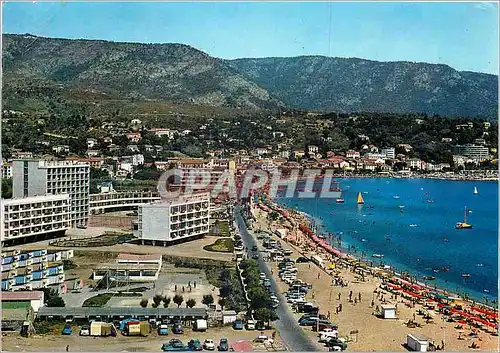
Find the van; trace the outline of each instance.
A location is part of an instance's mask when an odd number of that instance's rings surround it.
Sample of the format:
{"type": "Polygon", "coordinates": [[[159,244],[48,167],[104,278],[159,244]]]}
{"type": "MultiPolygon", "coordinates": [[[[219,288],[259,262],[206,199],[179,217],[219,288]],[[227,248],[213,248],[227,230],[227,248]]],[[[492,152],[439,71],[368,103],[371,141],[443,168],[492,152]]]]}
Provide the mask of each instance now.
{"type": "Polygon", "coordinates": [[[199,320],[196,320],[193,328],[196,332],[197,331],[203,332],[207,330],[207,321],[203,319],[198,319],[199,320]]]}

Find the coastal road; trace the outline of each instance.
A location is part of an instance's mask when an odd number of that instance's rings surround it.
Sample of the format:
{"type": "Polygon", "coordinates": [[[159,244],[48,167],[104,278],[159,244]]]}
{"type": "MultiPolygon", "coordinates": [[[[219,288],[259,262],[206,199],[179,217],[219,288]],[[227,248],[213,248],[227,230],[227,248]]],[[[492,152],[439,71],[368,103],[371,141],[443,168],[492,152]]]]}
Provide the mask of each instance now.
{"type": "MultiPolygon", "coordinates": [[[[271,282],[271,288],[276,294],[280,301],[278,308],[275,310],[280,319],[275,321],[275,325],[280,334],[285,344],[290,351],[306,351],[313,352],[319,349],[309,338],[298,324],[296,319],[293,316],[290,308],[286,301],[285,297],[280,292],[273,276],[267,264],[263,260],[262,255],[259,251],[259,258],[257,261],[262,272],[264,272],[271,282]]],[[[247,249],[248,258],[251,258],[252,254],[251,248],[258,244],[255,236],[248,231],[240,211],[240,207],[234,207],[234,217],[236,222],[243,242],[247,249]]]]}

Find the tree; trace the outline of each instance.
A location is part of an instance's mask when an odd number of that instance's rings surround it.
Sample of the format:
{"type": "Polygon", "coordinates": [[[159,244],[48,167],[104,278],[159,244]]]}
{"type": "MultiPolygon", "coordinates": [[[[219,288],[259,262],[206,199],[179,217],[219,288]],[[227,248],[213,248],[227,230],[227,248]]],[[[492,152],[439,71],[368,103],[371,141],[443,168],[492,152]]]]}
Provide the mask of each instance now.
{"type": "Polygon", "coordinates": [[[221,306],[221,308],[223,311],[225,306],[226,307],[228,303],[228,302],[227,298],[220,298],[218,301],[219,306],[221,306]]]}
{"type": "Polygon", "coordinates": [[[268,324],[267,326],[269,326],[269,324],[273,317],[271,310],[270,310],[267,308],[259,308],[255,310],[254,316],[256,320],[262,321],[268,324]]]}
{"type": "Polygon", "coordinates": [[[171,301],[171,298],[169,297],[164,297],[163,299],[164,307],[167,308],[168,308],[169,305],[171,301]]]}
{"type": "Polygon", "coordinates": [[[173,302],[178,305],[179,308],[180,306],[184,300],[184,298],[180,295],[176,294],[173,299],[173,302]]]}
{"type": "Polygon", "coordinates": [[[196,304],[196,300],[192,298],[188,299],[186,302],[186,306],[190,308],[193,308],[196,304]]]}
{"type": "Polygon", "coordinates": [[[50,307],[65,307],[65,303],[63,299],[59,296],[58,295],[50,298],[49,299],[47,302],[47,306],[50,307]]]}
{"type": "Polygon", "coordinates": [[[213,304],[214,302],[214,298],[212,294],[207,294],[209,295],[204,295],[202,300],[202,304],[209,306],[213,304]]]}
{"type": "Polygon", "coordinates": [[[146,308],[148,304],[148,299],[144,299],[146,298],[142,299],[141,298],[140,305],[141,307],[146,308]]]}
{"type": "Polygon", "coordinates": [[[267,292],[264,288],[263,286],[258,286],[256,287],[250,288],[248,295],[251,302],[250,305],[251,308],[256,310],[259,308],[264,308],[268,306],[269,300],[269,296],[267,292]]]}
{"type": "Polygon", "coordinates": [[[163,298],[162,295],[161,295],[158,294],[153,297],[153,307],[155,307],[155,308],[159,306],[162,301],[163,298]]]}
{"type": "Polygon", "coordinates": [[[44,293],[44,300],[45,304],[49,307],[65,307],[65,303],[64,301],[54,289],[48,288],[41,288],[44,293]]]}
{"type": "Polygon", "coordinates": [[[2,178],[2,188],[1,192],[2,198],[7,199],[12,198],[12,178],[8,179],[6,179],[2,178]]]}

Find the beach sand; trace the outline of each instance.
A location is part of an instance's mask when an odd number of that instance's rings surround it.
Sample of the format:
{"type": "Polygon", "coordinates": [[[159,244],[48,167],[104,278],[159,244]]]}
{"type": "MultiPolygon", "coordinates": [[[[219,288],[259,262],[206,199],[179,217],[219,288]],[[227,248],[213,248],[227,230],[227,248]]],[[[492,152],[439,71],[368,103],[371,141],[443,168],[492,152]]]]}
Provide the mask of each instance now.
{"type": "MultiPolygon", "coordinates": [[[[340,275],[343,280],[349,281],[347,287],[333,286],[331,276],[313,263],[297,263],[298,271],[297,278],[312,284],[313,288],[305,299],[318,305],[322,314],[331,313],[331,321],[337,324],[339,328],[339,336],[348,338],[348,350],[357,351],[407,351],[403,345],[406,341],[407,333],[427,338],[438,346],[445,342],[445,351],[465,351],[472,350],[469,346],[474,342],[479,346],[479,350],[486,351],[498,351],[499,346],[498,337],[479,330],[476,339],[468,335],[472,332],[468,325],[463,325],[462,334],[463,339],[458,339],[460,331],[454,328],[457,323],[444,321],[439,313],[435,312],[433,323],[426,323],[422,316],[416,314],[423,306],[418,304],[412,309],[401,302],[401,296],[396,300],[391,298],[391,293],[385,292],[384,297],[388,303],[397,304],[397,319],[383,319],[373,315],[375,309],[370,306],[373,298],[374,307],[382,305],[373,290],[383,291],[379,287],[382,281],[377,277],[365,276],[365,281],[357,280],[359,276],[347,269],[340,269],[340,275]],[[422,327],[409,328],[404,324],[413,318],[415,312],[415,321],[422,327]],[[349,291],[353,292],[353,301],[361,292],[361,303],[349,302],[349,291]],[[342,310],[339,314],[335,314],[335,308],[342,303],[342,310]],[[349,334],[353,331],[358,331],[358,334],[349,334]],[[340,292],[340,300],[337,299],[340,292]]],[[[256,218],[254,229],[266,230],[274,234],[275,230],[284,226],[267,220],[267,212],[256,208],[254,214],[256,218]]],[[[294,246],[282,240],[282,246],[294,250],[291,258],[295,259],[299,256],[310,256],[322,252],[317,249],[306,249],[305,245],[294,246]]],[[[306,235],[295,229],[289,238],[290,242],[296,242],[304,244],[306,235]]],[[[273,263],[274,274],[283,292],[289,287],[278,279],[277,272],[277,264],[273,263]]],[[[309,326],[303,329],[317,342],[317,335],[309,326]]],[[[304,216],[294,215],[297,222],[305,221],[304,216]]],[[[296,314],[297,319],[303,314],[296,314]]]]}

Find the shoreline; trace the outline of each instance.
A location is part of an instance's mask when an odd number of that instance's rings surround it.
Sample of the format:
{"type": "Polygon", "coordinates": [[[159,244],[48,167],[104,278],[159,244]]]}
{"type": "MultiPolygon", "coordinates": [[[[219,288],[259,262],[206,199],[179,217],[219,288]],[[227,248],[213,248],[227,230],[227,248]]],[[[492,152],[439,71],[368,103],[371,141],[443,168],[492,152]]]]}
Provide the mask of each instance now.
{"type": "MultiPolygon", "coordinates": [[[[382,174],[344,174],[341,173],[337,174],[332,174],[331,177],[333,179],[361,179],[365,178],[384,179],[434,179],[438,180],[461,181],[500,182],[500,177],[479,176],[475,177],[473,176],[455,175],[457,174],[449,175],[440,175],[414,174],[406,176],[404,175],[382,174]]],[[[305,181],[309,178],[302,176],[298,176],[296,181],[305,181]]],[[[322,175],[315,178],[316,180],[320,180],[324,179],[324,175],[322,175]]],[[[293,183],[293,181],[289,181],[288,183],[293,183]]]]}
{"type": "MultiPolygon", "coordinates": [[[[346,252],[341,248],[339,248],[331,244],[328,244],[338,252],[338,254],[333,255],[342,260],[350,259],[354,260],[368,268],[375,271],[380,271],[389,277],[393,277],[401,281],[405,281],[425,289],[451,298],[452,297],[461,301],[466,302],[471,305],[479,305],[482,307],[486,307],[497,312],[498,309],[490,305],[482,303],[478,303],[474,300],[470,298],[466,298],[458,293],[443,287],[438,286],[434,287],[417,280],[417,277],[409,275],[406,277],[404,272],[396,272],[391,265],[390,268],[376,266],[373,261],[363,260],[357,256],[346,252]]],[[[283,211],[289,214],[297,213],[301,215],[308,224],[303,224],[313,233],[310,220],[311,219],[315,220],[315,218],[303,211],[300,211],[277,204],[275,200],[270,200],[268,197],[267,200],[277,212],[283,214],[283,211]]],[[[324,251],[328,252],[324,247],[319,244],[317,245],[324,251]]]]}

